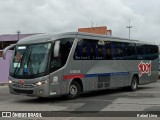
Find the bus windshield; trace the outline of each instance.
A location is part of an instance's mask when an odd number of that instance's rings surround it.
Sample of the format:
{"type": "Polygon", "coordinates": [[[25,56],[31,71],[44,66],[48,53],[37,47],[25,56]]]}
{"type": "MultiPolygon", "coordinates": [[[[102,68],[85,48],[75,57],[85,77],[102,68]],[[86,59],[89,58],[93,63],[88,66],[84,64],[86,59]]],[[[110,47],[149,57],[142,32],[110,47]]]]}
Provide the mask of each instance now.
{"type": "Polygon", "coordinates": [[[47,66],[48,62],[49,52],[51,47],[51,43],[44,43],[42,44],[34,44],[30,45],[16,46],[15,49],[13,56],[12,61],[10,68],[10,73],[13,77],[22,76],[30,76],[37,75],[45,73],[47,66]]]}

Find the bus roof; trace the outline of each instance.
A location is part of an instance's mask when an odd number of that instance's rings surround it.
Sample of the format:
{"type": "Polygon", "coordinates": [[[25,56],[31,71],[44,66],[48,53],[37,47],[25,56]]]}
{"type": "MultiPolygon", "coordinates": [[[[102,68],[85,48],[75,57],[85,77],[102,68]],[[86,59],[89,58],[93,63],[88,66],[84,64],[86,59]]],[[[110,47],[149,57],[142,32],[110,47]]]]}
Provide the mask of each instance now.
{"type": "Polygon", "coordinates": [[[67,33],[53,34],[43,34],[35,35],[28,37],[22,39],[17,42],[17,44],[28,44],[41,43],[46,42],[53,41],[57,39],[64,38],[70,38],[68,37],[75,38],[90,39],[108,40],[111,41],[126,42],[133,43],[137,43],[150,44],[155,45],[154,43],[142,41],[136,40],[125,38],[116,37],[104,35],[94,34],[90,33],[76,32],[65,32],[67,33]]]}

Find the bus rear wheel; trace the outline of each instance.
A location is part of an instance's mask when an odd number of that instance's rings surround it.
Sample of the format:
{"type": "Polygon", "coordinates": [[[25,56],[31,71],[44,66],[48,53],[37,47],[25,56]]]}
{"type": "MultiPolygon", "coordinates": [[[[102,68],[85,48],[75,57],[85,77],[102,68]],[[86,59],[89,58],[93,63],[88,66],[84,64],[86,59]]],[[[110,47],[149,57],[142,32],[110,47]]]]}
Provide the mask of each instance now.
{"type": "Polygon", "coordinates": [[[67,99],[74,99],[78,97],[79,97],[81,90],[80,84],[76,81],[74,81],[70,84],[69,88],[69,92],[67,96],[66,95],[67,99]]]}
{"type": "Polygon", "coordinates": [[[138,87],[138,78],[135,76],[133,76],[131,83],[130,90],[132,91],[136,91],[138,87]]]}

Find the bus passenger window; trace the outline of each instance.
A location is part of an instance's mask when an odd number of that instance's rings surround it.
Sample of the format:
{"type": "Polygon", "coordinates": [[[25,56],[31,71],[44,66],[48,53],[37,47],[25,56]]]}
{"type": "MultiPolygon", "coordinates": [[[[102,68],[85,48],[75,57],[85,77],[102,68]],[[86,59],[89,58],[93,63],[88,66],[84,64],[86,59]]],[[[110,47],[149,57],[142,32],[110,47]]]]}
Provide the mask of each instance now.
{"type": "Polygon", "coordinates": [[[99,44],[99,42],[98,44],[99,40],[95,40],[86,39],[78,41],[74,55],[74,59],[79,60],[109,60],[112,58],[111,55],[112,57],[111,52],[111,46],[110,42],[104,42],[104,44],[99,44]]]}
{"type": "Polygon", "coordinates": [[[140,60],[145,59],[145,48],[143,44],[139,44],[138,46],[137,44],[137,58],[140,60]]]}
{"type": "Polygon", "coordinates": [[[91,43],[89,42],[86,43],[87,51],[87,59],[91,59],[91,43]]]}
{"type": "Polygon", "coordinates": [[[111,60],[112,59],[111,50],[112,49],[107,49],[106,52],[106,58],[107,60],[111,60]]]}
{"type": "Polygon", "coordinates": [[[136,58],[136,53],[135,44],[133,43],[125,43],[124,50],[124,55],[125,53],[124,59],[127,60],[135,60],[136,58]]]}
{"type": "Polygon", "coordinates": [[[82,47],[82,53],[83,59],[87,59],[87,48],[85,42],[82,47]]]}
{"type": "Polygon", "coordinates": [[[112,42],[112,53],[113,59],[117,60],[118,59],[122,59],[123,55],[123,52],[122,43],[118,42],[112,42]]]}
{"type": "Polygon", "coordinates": [[[99,59],[103,59],[103,51],[102,47],[104,47],[102,45],[98,45],[98,55],[99,59]]]}

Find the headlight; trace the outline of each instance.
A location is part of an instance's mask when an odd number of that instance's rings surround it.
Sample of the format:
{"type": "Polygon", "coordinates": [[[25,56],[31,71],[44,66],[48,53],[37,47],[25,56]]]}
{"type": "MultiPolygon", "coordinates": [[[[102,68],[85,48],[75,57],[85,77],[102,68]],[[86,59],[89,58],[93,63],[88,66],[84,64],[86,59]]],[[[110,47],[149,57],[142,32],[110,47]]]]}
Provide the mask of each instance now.
{"type": "Polygon", "coordinates": [[[42,80],[44,81],[37,82],[36,85],[39,86],[40,86],[47,83],[47,80],[42,80]]]}
{"type": "Polygon", "coordinates": [[[38,86],[42,85],[42,82],[37,82],[36,85],[40,85],[38,86]]]}
{"type": "Polygon", "coordinates": [[[10,84],[13,82],[10,80],[7,82],[10,84]]]}

